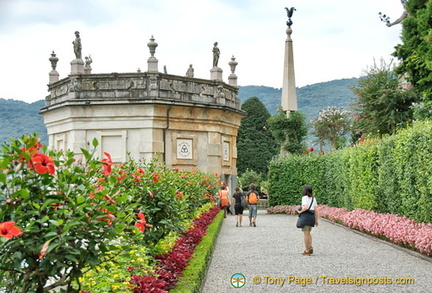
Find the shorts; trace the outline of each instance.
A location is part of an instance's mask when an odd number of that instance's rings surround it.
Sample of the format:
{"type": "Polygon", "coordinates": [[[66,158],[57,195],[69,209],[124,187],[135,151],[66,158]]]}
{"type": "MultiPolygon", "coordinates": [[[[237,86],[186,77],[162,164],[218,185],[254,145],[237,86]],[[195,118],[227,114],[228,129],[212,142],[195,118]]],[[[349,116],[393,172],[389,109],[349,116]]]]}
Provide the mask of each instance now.
{"type": "Polygon", "coordinates": [[[302,231],[311,231],[312,230],[312,226],[304,226],[302,229],[301,227],[302,231]]]}
{"type": "Polygon", "coordinates": [[[242,215],[244,210],[244,208],[240,205],[235,205],[234,207],[235,215],[242,215]]]}
{"type": "Polygon", "coordinates": [[[257,217],[257,205],[255,204],[249,204],[249,218],[256,217],[257,217]]]}

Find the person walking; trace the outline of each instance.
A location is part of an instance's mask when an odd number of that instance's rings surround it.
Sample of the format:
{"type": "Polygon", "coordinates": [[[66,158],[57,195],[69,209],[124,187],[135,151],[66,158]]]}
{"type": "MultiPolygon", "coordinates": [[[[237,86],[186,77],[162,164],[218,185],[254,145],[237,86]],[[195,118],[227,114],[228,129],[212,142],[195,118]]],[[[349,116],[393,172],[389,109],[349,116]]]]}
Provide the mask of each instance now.
{"type": "Polygon", "coordinates": [[[301,228],[304,234],[305,251],[301,254],[305,255],[309,255],[313,254],[312,238],[311,233],[312,227],[318,226],[318,219],[319,215],[318,214],[317,201],[313,194],[312,190],[312,186],[306,184],[303,189],[302,206],[297,211],[301,216],[306,218],[305,221],[305,225],[301,228]]]}
{"type": "Polygon", "coordinates": [[[245,195],[241,191],[239,187],[235,187],[235,192],[232,197],[232,201],[234,208],[236,223],[236,227],[242,227],[242,219],[244,208],[246,201],[245,195]]]}
{"type": "Polygon", "coordinates": [[[227,210],[229,206],[229,204],[228,191],[226,186],[222,186],[220,191],[218,193],[218,197],[220,202],[220,206],[224,211],[224,218],[228,217],[227,216],[227,210]]]}
{"type": "Polygon", "coordinates": [[[255,184],[250,184],[248,193],[246,194],[248,205],[249,203],[249,218],[250,226],[256,227],[257,209],[257,205],[259,201],[259,194],[256,190],[256,188],[255,184]]]}

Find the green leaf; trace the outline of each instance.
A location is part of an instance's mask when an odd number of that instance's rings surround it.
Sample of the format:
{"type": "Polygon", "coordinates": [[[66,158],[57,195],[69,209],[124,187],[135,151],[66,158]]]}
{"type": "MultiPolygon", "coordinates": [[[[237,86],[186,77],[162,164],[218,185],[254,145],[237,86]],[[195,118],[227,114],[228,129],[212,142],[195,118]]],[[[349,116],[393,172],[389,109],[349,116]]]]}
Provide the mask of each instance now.
{"type": "Polygon", "coordinates": [[[6,184],[6,174],[2,172],[0,174],[0,182],[4,184],[6,184]]]}
{"type": "Polygon", "coordinates": [[[86,149],[82,148],[81,147],[81,151],[86,159],[89,160],[91,158],[91,154],[86,149]]]}
{"type": "Polygon", "coordinates": [[[20,191],[21,198],[24,200],[27,200],[29,198],[30,192],[27,188],[22,188],[20,191]]]}
{"type": "Polygon", "coordinates": [[[83,196],[79,196],[76,201],[78,205],[79,205],[85,202],[85,198],[83,196]]]}
{"type": "Polygon", "coordinates": [[[74,262],[74,263],[78,263],[78,261],[76,257],[72,255],[68,254],[64,256],[66,257],[65,258],[74,262]]]}

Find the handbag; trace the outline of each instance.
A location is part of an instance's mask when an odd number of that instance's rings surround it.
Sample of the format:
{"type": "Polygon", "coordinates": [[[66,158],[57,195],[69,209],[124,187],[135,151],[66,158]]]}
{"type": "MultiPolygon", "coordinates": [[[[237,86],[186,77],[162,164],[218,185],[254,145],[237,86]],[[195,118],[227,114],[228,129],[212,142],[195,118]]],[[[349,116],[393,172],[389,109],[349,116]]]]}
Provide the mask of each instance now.
{"type": "Polygon", "coordinates": [[[243,208],[247,208],[247,204],[243,194],[240,195],[241,201],[241,205],[243,208]]]}
{"type": "Polygon", "coordinates": [[[315,215],[314,211],[310,210],[314,200],[314,198],[313,198],[309,207],[306,211],[300,214],[296,224],[297,229],[298,228],[302,228],[305,226],[309,226],[314,227],[315,223],[315,215]]]}

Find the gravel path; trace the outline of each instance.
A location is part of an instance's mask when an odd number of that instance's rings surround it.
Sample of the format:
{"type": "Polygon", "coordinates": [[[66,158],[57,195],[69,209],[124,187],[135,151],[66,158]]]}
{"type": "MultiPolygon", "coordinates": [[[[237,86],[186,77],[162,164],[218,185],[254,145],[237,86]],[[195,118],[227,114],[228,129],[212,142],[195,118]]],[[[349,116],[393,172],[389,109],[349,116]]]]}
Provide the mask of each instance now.
{"type": "Polygon", "coordinates": [[[235,217],[230,215],[224,220],[206,276],[201,293],[246,292],[406,292],[432,292],[432,259],[388,243],[321,219],[319,226],[312,231],[314,254],[310,256],[303,256],[303,232],[295,227],[297,216],[266,214],[265,210],[260,210],[257,219],[257,227],[249,227],[248,212],[244,214],[243,227],[235,227],[235,217]],[[234,288],[242,283],[231,283],[231,277],[238,272],[245,277],[245,285],[240,288],[234,288]],[[381,282],[381,284],[342,284],[363,280],[367,282],[381,282]],[[415,284],[394,284],[401,281],[415,284]],[[393,282],[390,284],[382,284],[382,282],[393,282]]]}

